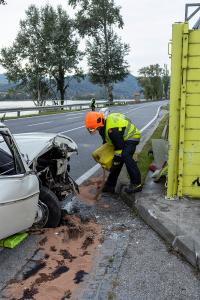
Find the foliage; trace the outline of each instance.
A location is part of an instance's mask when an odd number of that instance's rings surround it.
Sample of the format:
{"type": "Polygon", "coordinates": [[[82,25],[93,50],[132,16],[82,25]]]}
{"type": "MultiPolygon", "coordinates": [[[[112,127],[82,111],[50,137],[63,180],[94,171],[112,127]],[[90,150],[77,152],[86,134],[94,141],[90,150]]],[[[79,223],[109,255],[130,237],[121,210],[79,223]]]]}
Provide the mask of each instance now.
{"type": "Polygon", "coordinates": [[[169,95],[170,81],[169,71],[166,64],[165,63],[163,70],[162,83],[163,81],[163,90],[165,99],[169,99],[169,95]]]}
{"type": "Polygon", "coordinates": [[[141,174],[142,182],[143,184],[145,181],[145,179],[149,169],[149,167],[153,160],[153,157],[148,154],[151,149],[152,151],[152,139],[160,139],[165,126],[168,122],[168,115],[166,115],[160,122],[159,126],[157,127],[152,135],[146,143],[140,153],[138,153],[138,166],[140,170],[141,174]]]}
{"type": "Polygon", "coordinates": [[[6,5],[8,3],[4,0],[0,0],[0,5],[6,5]]]}
{"type": "Polygon", "coordinates": [[[69,0],[69,4],[75,7],[79,4],[79,9],[76,15],[77,27],[81,36],[89,35],[93,37],[95,35],[100,31],[104,31],[106,27],[111,26],[114,24],[120,28],[124,25],[122,17],[120,14],[120,7],[115,5],[114,0],[69,0]]]}
{"type": "Polygon", "coordinates": [[[65,78],[70,74],[75,73],[75,76],[82,76],[81,70],[79,70],[78,65],[82,55],[78,49],[78,40],[75,35],[75,31],[73,22],[64,10],[59,5],[55,11],[49,4],[40,9],[33,5],[28,8],[26,12],[26,19],[20,22],[20,30],[13,44],[10,48],[3,48],[1,51],[1,56],[0,63],[7,70],[6,74],[9,80],[16,82],[20,82],[20,85],[26,87],[29,91],[33,91],[32,96],[40,102],[43,96],[49,96],[49,92],[46,88],[52,89],[52,82],[56,85],[57,90],[60,94],[61,100],[64,100],[65,92],[68,87],[68,83],[65,85],[65,78]]]}
{"type": "MultiPolygon", "coordinates": [[[[52,95],[52,93],[49,87],[48,81],[43,79],[40,80],[39,81],[37,76],[33,76],[29,82],[24,86],[22,86],[22,90],[23,90],[28,93],[30,91],[31,91],[32,99],[37,99],[37,101],[34,101],[35,105],[41,105],[41,106],[45,105],[46,99],[50,99],[52,95]],[[39,101],[38,102],[38,97],[41,100],[39,101]]],[[[19,87],[20,89],[20,84],[19,87]]]]}
{"type": "Polygon", "coordinates": [[[123,44],[116,34],[112,30],[108,30],[107,34],[108,38],[107,43],[104,42],[104,37],[98,35],[98,38],[94,38],[92,42],[88,41],[87,46],[88,59],[89,71],[90,78],[92,83],[104,85],[107,89],[109,99],[113,99],[112,93],[113,89],[113,83],[121,81],[129,74],[128,67],[128,63],[124,60],[125,55],[127,55],[129,51],[129,47],[127,44],[123,44]]]}
{"type": "Polygon", "coordinates": [[[141,86],[142,86],[145,98],[148,99],[154,100],[155,99],[162,99],[164,93],[165,97],[167,98],[169,86],[169,71],[167,70],[167,66],[165,65],[164,69],[160,67],[159,63],[154,65],[152,65],[145,67],[141,68],[139,71],[139,75],[140,75],[138,79],[141,86]]]}
{"type": "Polygon", "coordinates": [[[114,31],[113,27],[123,28],[123,22],[122,17],[120,14],[120,7],[115,5],[114,0],[68,0],[70,5],[74,7],[78,7],[78,11],[76,15],[76,22],[79,32],[82,37],[87,36],[88,38],[86,50],[88,61],[90,77],[93,83],[101,85],[105,87],[109,101],[113,102],[113,85],[115,82],[123,80],[128,75],[128,64],[124,57],[129,53],[129,47],[127,44],[123,44],[121,40],[114,31]]]}

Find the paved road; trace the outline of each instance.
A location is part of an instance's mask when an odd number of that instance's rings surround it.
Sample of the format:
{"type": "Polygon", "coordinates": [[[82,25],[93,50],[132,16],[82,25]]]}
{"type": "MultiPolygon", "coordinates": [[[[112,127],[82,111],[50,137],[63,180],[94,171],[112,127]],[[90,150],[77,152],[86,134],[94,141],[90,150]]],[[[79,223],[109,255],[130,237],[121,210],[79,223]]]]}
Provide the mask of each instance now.
{"type": "MultiPolygon", "coordinates": [[[[84,127],[84,119],[86,112],[82,111],[80,112],[71,112],[60,114],[51,115],[21,119],[12,120],[6,121],[6,123],[10,129],[12,133],[39,132],[45,132],[62,133],[72,138],[78,145],[79,152],[78,156],[74,155],[71,160],[71,176],[75,179],[79,178],[83,174],[95,165],[95,163],[89,154],[98,147],[102,142],[100,137],[98,134],[90,136],[87,131],[84,127]]],[[[134,105],[120,106],[112,108],[111,107],[111,111],[115,111],[124,113],[135,123],[138,128],[141,128],[147,124],[155,115],[158,108],[163,102],[144,103],[134,105]]]]}
{"type": "MultiPolygon", "coordinates": [[[[79,151],[79,155],[74,157],[71,162],[71,174],[74,179],[78,178],[89,169],[95,165],[95,163],[90,156],[91,151],[97,148],[102,143],[101,139],[98,135],[90,136],[84,127],[84,123],[85,111],[83,112],[75,112],[53,115],[5,121],[12,133],[33,132],[53,132],[57,133],[61,132],[71,137],[78,145],[79,151]]],[[[12,278],[22,267],[26,260],[27,260],[35,253],[37,239],[35,236],[31,236],[30,238],[17,248],[11,251],[5,250],[0,253],[0,263],[1,267],[0,284],[0,291],[5,286],[6,282],[12,278]]],[[[138,128],[144,127],[155,115],[158,108],[163,102],[155,102],[153,103],[146,103],[134,105],[123,106],[112,108],[112,111],[116,111],[126,113],[129,118],[133,120],[138,128]]],[[[1,298],[1,291],[0,293],[0,300],[1,298]]]]}

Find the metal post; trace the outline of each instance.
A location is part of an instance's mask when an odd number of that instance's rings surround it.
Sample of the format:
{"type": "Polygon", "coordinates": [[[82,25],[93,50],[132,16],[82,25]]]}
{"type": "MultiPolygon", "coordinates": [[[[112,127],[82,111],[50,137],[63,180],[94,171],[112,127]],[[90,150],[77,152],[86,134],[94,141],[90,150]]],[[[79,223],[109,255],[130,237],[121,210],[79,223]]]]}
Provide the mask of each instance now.
{"type": "Polygon", "coordinates": [[[184,22],[179,24],[174,24],[172,28],[172,50],[171,73],[171,78],[170,101],[169,124],[169,147],[168,170],[168,174],[167,195],[169,197],[173,197],[177,195],[178,177],[178,151],[179,135],[180,113],[181,88],[182,78],[182,38],[183,34],[184,22]]]}
{"type": "Polygon", "coordinates": [[[186,4],[185,7],[185,22],[189,21],[192,17],[193,19],[193,15],[194,17],[200,9],[200,3],[189,3],[191,4],[186,4]],[[191,7],[197,7],[189,16],[188,12],[188,8],[191,7]]]}

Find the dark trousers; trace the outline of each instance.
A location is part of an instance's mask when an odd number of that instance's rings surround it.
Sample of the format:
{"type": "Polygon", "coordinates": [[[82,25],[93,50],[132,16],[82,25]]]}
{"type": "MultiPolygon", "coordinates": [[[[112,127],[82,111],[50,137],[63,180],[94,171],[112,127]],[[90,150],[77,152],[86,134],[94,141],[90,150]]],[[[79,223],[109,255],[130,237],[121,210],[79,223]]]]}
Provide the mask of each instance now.
{"type": "Polygon", "coordinates": [[[140,171],[137,165],[137,164],[133,158],[133,154],[135,153],[136,147],[138,144],[138,142],[129,140],[125,142],[125,144],[124,149],[123,149],[121,157],[121,161],[118,166],[113,166],[110,171],[110,173],[107,179],[106,184],[107,185],[114,187],[116,186],[117,180],[124,163],[125,163],[126,168],[130,178],[130,182],[135,185],[137,185],[141,184],[141,176],[140,171]]]}

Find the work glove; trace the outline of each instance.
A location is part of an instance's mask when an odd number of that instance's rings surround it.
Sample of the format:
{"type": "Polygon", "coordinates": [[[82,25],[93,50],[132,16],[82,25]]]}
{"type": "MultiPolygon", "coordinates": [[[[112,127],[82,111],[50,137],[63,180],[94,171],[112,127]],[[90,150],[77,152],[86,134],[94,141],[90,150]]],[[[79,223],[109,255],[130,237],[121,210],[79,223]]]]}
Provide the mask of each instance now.
{"type": "Polygon", "coordinates": [[[122,162],[122,157],[118,155],[114,155],[113,162],[112,163],[112,167],[118,167],[122,162]]]}

